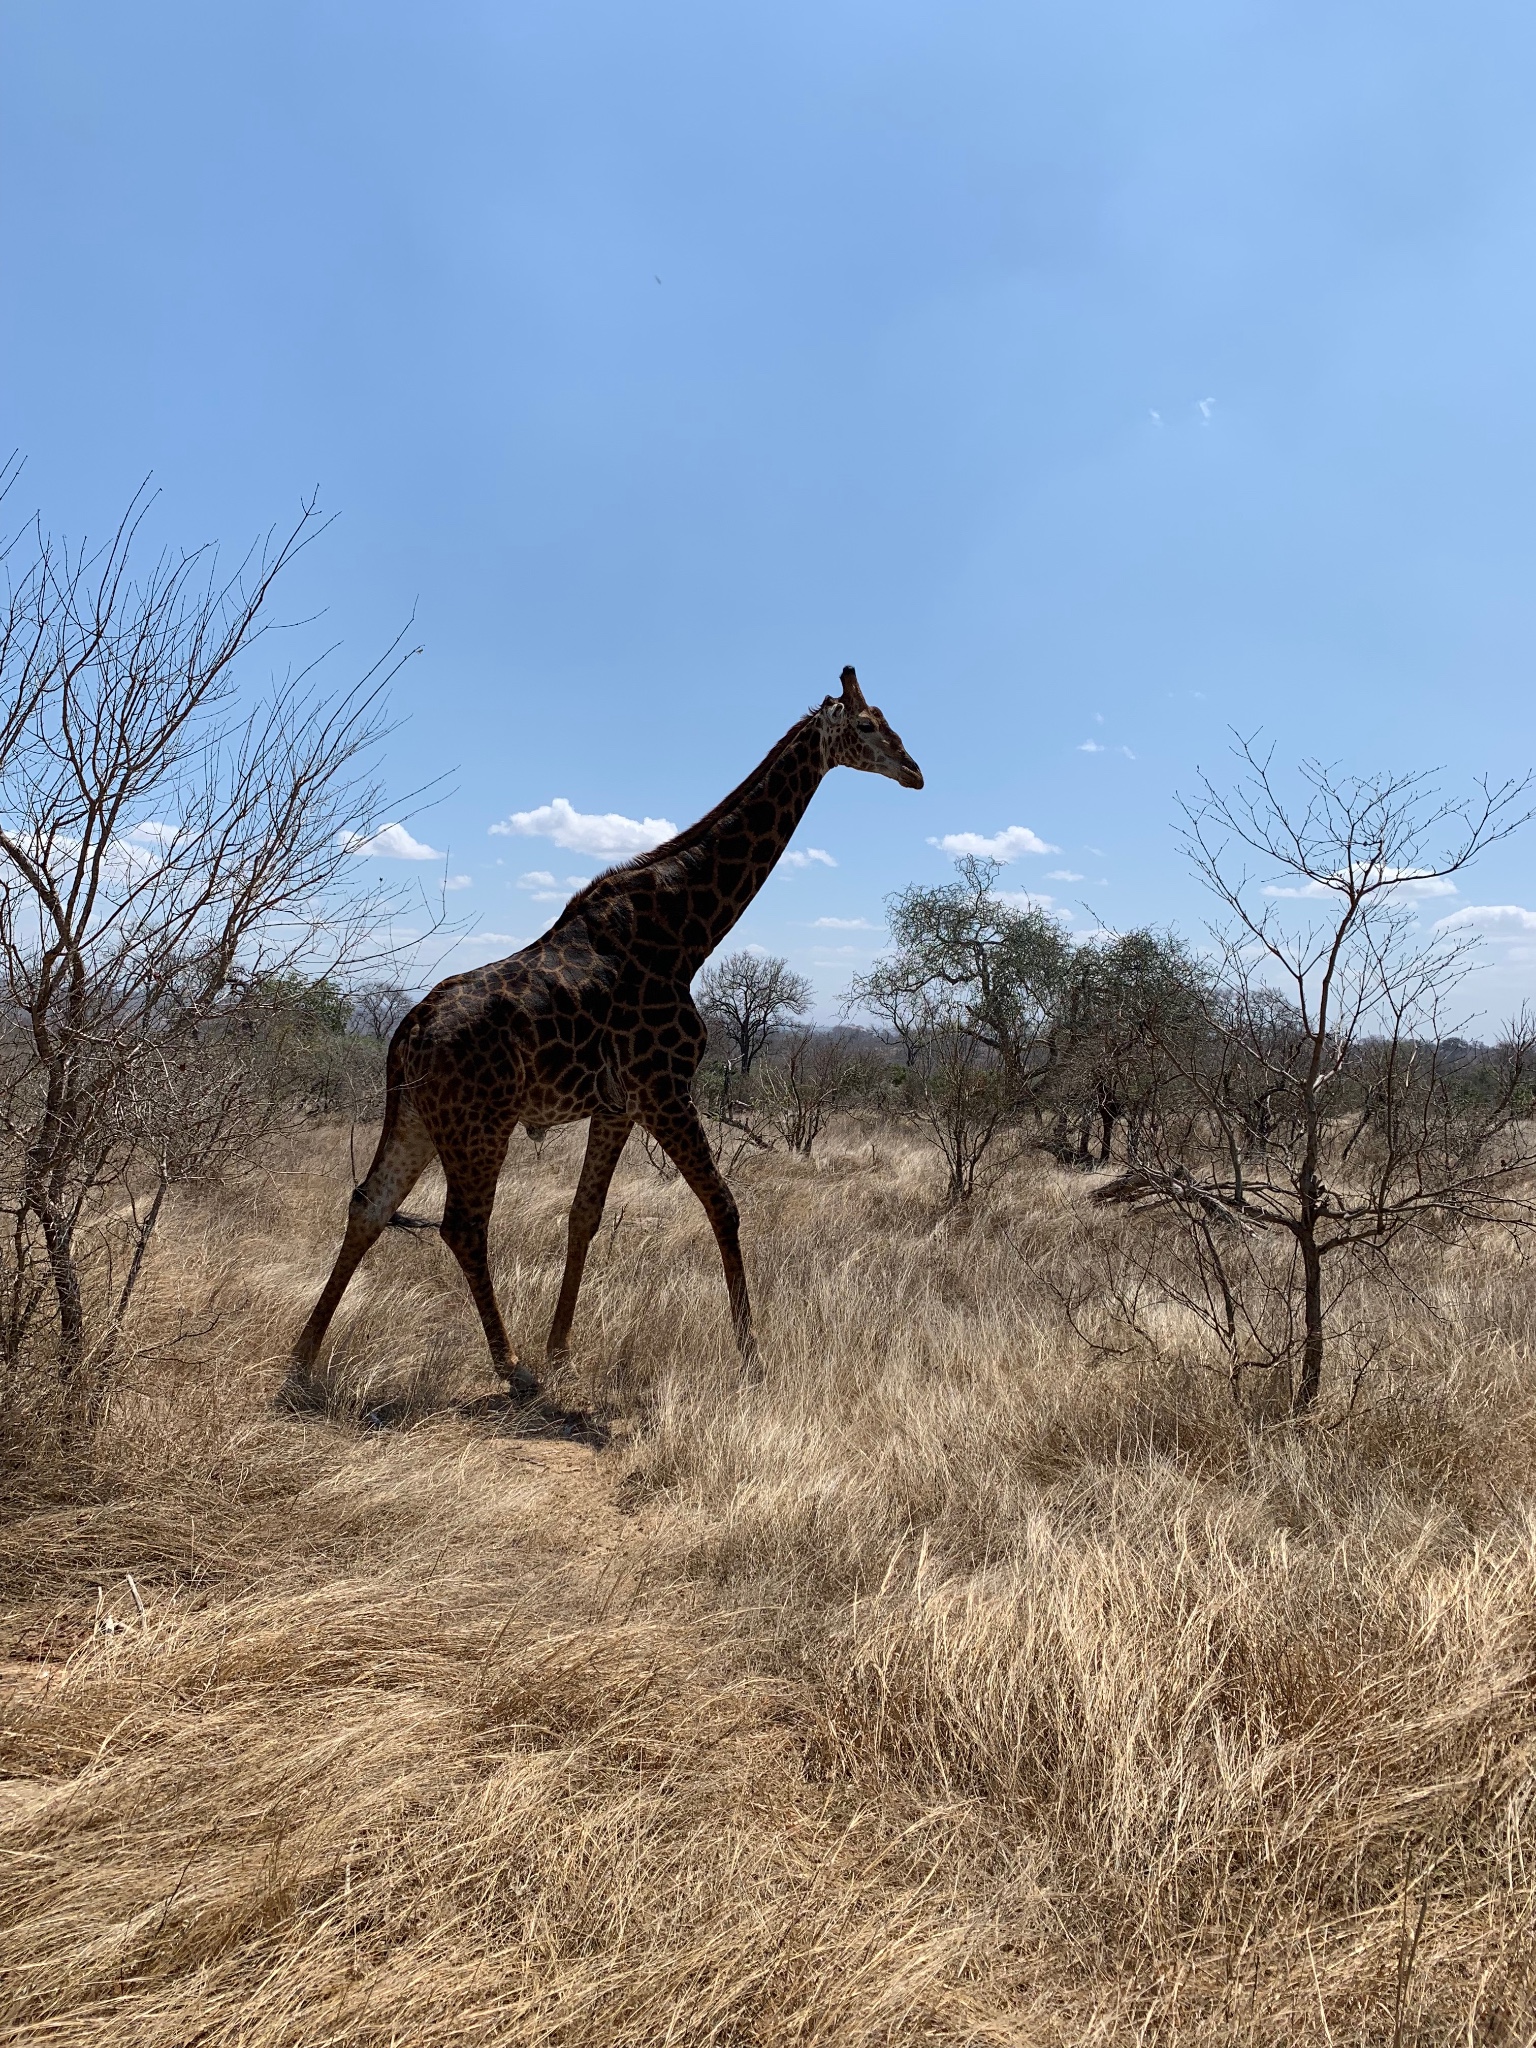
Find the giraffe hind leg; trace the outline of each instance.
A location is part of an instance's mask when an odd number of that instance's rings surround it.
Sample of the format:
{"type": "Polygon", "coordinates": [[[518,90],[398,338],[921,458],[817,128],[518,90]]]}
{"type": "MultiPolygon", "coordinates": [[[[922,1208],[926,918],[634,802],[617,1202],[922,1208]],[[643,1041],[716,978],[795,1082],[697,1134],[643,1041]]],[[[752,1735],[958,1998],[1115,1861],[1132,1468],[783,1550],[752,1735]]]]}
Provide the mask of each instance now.
{"type": "Polygon", "coordinates": [[[537,1377],[520,1361],[506,1330],[488,1265],[488,1228],[508,1139],[504,1137],[470,1157],[444,1159],[448,1192],[439,1234],[460,1265],[482,1323],[494,1370],[519,1397],[530,1398],[540,1390],[537,1377]]]}
{"type": "Polygon", "coordinates": [[[313,1397],[312,1370],[319,1346],[352,1275],[434,1155],[435,1148],[418,1114],[396,1100],[367,1175],[351,1196],[345,1235],[330,1275],[294,1347],[283,1395],[292,1406],[311,1406],[313,1397]]]}
{"type": "Polygon", "coordinates": [[[568,1219],[568,1251],[562,1284],[546,1346],[546,1361],[554,1362],[565,1355],[588,1250],[600,1221],[613,1174],[633,1124],[628,1116],[610,1117],[595,1116],[591,1119],[584,1162],[568,1219]]]}

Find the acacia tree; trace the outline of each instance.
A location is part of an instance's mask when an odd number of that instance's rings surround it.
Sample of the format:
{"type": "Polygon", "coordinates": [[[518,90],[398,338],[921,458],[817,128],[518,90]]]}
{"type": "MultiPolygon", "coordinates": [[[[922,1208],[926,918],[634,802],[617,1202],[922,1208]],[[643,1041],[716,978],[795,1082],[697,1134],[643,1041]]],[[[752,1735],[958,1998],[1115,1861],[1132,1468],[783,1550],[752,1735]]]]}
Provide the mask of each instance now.
{"type": "Polygon", "coordinates": [[[1237,744],[1241,780],[1231,794],[1206,781],[1185,810],[1187,851],[1221,912],[1202,1031],[1159,1034],[1193,1107],[1098,1198],[1156,1208],[1181,1223],[1187,1278],[1173,1290],[1221,1335],[1233,1364],[1293,1365],[1292,1408],[1304,1412],[1320,1393],[1329,1320],[1362,1279],[1390,1277],[1394,1249],[1406,1236],[1453,1235],[1479,1222],[1530,1223],[1532,1026],[1523,1019],[1484,1063],[1482,1087],[1466,1088],[1445,1008],[1466,970],[1471,939],[1449,920],[1423,928],[1418,908],[1455,895],[1453,877],[1522,822],[1523,782],[1486,783],[1467,801],[1443,800],[1431,775],[1349,777],[1314,761],[1303,766],[1300,798],[1289,800],[1250,741],[1237,744]]]}
{"type": "Polygon", "coordinates": [[[3,1292],[0,1341],[13,1365],[42,1318],[53,1327],[58,1372],[68,1384],[111,1349],[169,1185],[212,1172],[272,1113],[271,1067],[259,1028],[274,985],[344,969],[376,922],[378,898],[349,886],[349,831],[367,833],[377,821],[366,761],[379,735],[389,656],[356,686],[326,696],[308,673],[277,682],[256,699],[236,697],[236,663],[264,634],[272,586],[319,529],[313,503],[226,578],[209,549],[139,564],[140,497],[110,541],[95,552],[54,544],[35,526],[3,551],[8,578],[0,614],[0,1130],[5,1138],[3,1292]],[[81,1267],[99,1256],[117,1276],[94,1333],[81,1267]]]}
{"type": "Polygon", "coordinates": [[[956,861],[957,881],[943,886],[911,886],[887,899],[887,917],[894,950],[850,987],[849,1004],[879,1017],[910,1053],[930,1027],[959,1028],[1005,1073],[1010,1090],[1021,1103],[1038,1092],[1060,1050],[1064,1020],[1063,999],[1072,985],[1073,944],[1059,923],[1039,907],[1019,909],[1003,901],[996,887],[1004,869],[997,861],[967,855],[956,861]]]}
{"type": "Polygon", "coordinates": [[[1144,1137],[1167,1112],[1178,1071],[1165,1048],[1177,1042],[1186,1056],[1192,1038],[1201,1029],[1203,973],[1187,947],[1171,934],[1140,930],[1078,943],[1058,1013],[1056,1071],[1050,1076],[1048,1092],[1055,1107],[1055,1128],[1050,1148],[1063,1163],[1093,1164],[1092,1139],[1097,1131],[1097,1166],[1110,1164],[1117,1133],[1123,1126],[1125,1156],[1132,1164],[1139,1158],[1144,1137]]]}
{"type": "Polygon", "coordinates": [[[911,1114],[926,1126],[945,1160],[949,1202],[967,1201],[999,1141],[1027,1112],[1038,1112],[1070,1032],[1073,944],[1060,925],[1040,908],[1016,909],[997,894],[1001,863],[966,855],[956,863],[957,881],[936,887],[913,886],[887,899],[893,950],[849,986],[847,1008],[875,1017],[902,1049],[907,1074],[902,1094],[911,1114]]]}

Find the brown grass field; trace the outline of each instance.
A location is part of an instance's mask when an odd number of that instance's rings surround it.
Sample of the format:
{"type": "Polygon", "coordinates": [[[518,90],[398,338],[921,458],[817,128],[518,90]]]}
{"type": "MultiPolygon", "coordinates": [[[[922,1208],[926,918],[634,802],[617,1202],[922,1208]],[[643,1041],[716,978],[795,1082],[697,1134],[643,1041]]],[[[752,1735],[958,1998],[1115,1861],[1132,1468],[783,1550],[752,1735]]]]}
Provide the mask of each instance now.
{"type": "MultiPolygon", "coordinates": [[[[160,1238],[122,1384],[89,1451],[48,1450],[12,1389],[0,1637],[0,2041],[45,2044],[397,2044],[684,2044],[1533,2043],[1536,2031],[1536,1268],[1501,1241],[1426,1257],[1360,1395],[1296,1426],[1243,1418],[1192,1342],[1182,1367],[1094,1360],[1073,1339],[1045,1274],[1091,1270],[1096,1235],[1135,1225],[1089,1208],[1083,1177],[1026,1161],[966,1212],[942,1214],[936,1161],[911,1138],[848,1126],[814,1163],[759,1156],[736,1175],[766,1355],[762,1385],[740,1384],[714,1249],[698,1206],[633,1148],[622,1167],[554,1400],[597,1426],[520,1417],[497,1397],[462,1282],[436,1236],[388,1234],[337,1319],[334,1419],[299,1423],[273,1412],[284,1353],[335,1249],[352,1174],[346,1130],[309,1135],[241,1189],[182,1205],[160,1238]]],[[[497,1213],[496,1266],[511,1329],[535,1357],[558,1276],[581,1132],[516,1145],[497,1213]]]]}

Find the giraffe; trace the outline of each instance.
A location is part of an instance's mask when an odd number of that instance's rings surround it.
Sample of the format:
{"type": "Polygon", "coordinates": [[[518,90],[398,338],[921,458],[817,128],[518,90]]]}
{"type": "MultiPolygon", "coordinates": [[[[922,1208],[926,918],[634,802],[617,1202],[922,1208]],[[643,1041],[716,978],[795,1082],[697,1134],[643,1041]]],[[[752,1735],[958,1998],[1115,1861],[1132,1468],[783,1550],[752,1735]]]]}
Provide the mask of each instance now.
{"type": "Polygon", "coordinates": [[[921,771],[880,711],[866,702],[853,667],[842,669],[840,690],[794,724],[749,776],[698,822],[651,851],[598,876],[572,897],[550,930],[515,955],[442,981],[400,1022],[389,1047],[384,1125],[370,1170],[351,1198],[343,1241],[329,1278],[294,1348],[285,1391],[296,1406],[308,1399],[317,1349],[353,1272],[436,1153],[448,1182],[440,1235],[458,1260],[483,1325],[493,1368],[519,1397],[532,1398],[539,1382],[509,1342],[487,1263],[488,1227],[505,1152],[518,1123],[531,1131],[589,1118],[588,1144],[569,1218],[566,1266],[546,1345],[547,1363],[565,1355],[585,1262],[623,1146],[636,1122],[659,1144],[706,1211],[720,1252],[736,1340],[745,1364],[756,1356],[736,1204],[715,1162],[690,1090],[707,1034],[689,993],[692,979],[764,885],[826,773],[840,765],[883,775],[912,790],[924,786],[921,771]]]}

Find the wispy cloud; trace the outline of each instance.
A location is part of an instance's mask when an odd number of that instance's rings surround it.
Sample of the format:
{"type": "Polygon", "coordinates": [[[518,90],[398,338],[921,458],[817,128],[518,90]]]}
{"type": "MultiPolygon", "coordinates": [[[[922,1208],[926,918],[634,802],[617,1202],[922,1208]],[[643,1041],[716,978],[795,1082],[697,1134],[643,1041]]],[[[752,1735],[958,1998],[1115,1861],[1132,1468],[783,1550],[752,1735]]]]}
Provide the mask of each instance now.
{"type": "Polygon", "coordinates": [[[543,836],[564,849],[603,858],[626,858],[648,851],[677,834],[678,827],[667,819],[647,817],[637,820],[618,813],[587,814],[576,811],[565,797],[556,797],[549,803],[529,811],[515,813],[490,827],[490,833],[507,836],[543,836]]]}
{"type": "Polygon", "coordinates": [[[856,931],[874,931],[882,928],[863,918],[847,918],[832,916],[823,916],[813,921],[814,928],[856,931]]]}
{"type": "Polygon", "coordinates": [[[447,877],[443,885],[446,891],[458,891],[472,886],[473,878],[466,874],[447,877]]]}
{"type": "Polygon", "coordinates": [[[401,824],[390,822],[371,835],[340,834],[340,843],[347,852],[357,855],[407,860],[440,860],[443,855],[425,843],[417,841],[401,824]]]}
{"type": "Polygon", "coordinates": [[[819,848],[791,849],[782,856],[783,864],[798,869],[804,869],[815,863],[831,868],[837,867],[838,863],[827,851],[819,848]]]}
{"type": "Polygon", "coordinates": [[[1212,396],[1196,402],[1197,408],[1201,416],[1202,424],[1209,424],[1213,414],[1216,401],[1212,396]]]}
{"type": "Polygon", "coordinates": [[[1536,912],[1517,905],[1468,905],[1453,911],[1436,922],[1433,930],[1464,929],[1496,938],[1526,938],[1536,935],[1536,912]]]}
{"type": "Polygon", "coordinates": [[[452,942],[455,946],[464,946],[486,944],[503,944],[515,947],[519,942],[514,935],[492,931],[482,931],[462,936],[452,942]]]}
{"type": "Polygon", "coordinates": [[[1099,754],[1113,751],[1131,760],[1138,758],[1129,747],[1124,744],[1113,746],[1091,739],[1078,744],[1077,750],[1090,754],[1099,754]]]}
{"type": "MultiPolygon", "coordinates": [[[[1372,880],[1383,886],[1399,890],[1407,897],[1415,900],[1451,896],[1457,893],[1455,883],[1446,877],[1436,876],[1415,868],[1371,867],[1362,864],[1353,871],[1356,882],[1372,880]]],[[[1342,870],[1329,877],[1315,879],[1300,885],[1266,884],[1262,893],[1274,899],[1319,900],[1344,893],[1350,886],[1350,871],[1342,870]]]]}
{"type": "Polygon", "coordinates": [[[1080,881],[1085,879],[1084,875],[1075,871],[1063,869],[1047,871],[1046,878],[1068,883],[1080,881]]]}
{"type": "Polygon", "coordinates": [[[573,892],[585,886],[588,876],[566,876],[562,884],[552,872],[545,870],[526,871],[516,878],[515,886],[529,893],[538,902],[565,902],[573,892]]]}
{"type": "Polygon", "coordinates": [[[972,832],[955,833],[929,839],[928,843],[954,855],[972,855],[1008,863],[1024,855],[1044,855],[1060,851],[1058,847],[1045,841],[1029,828],[1012,825],[992,835],[983,835],[972,832]]]}
{"type": "Polygon", "coordinates": [[[996,891],[998,901],[1018,912],[1040,911],[1063,918],[1066,914],[1058,910],[1053,897],[1042,893],[1020,890],[1018,891],[996,891]]]}

